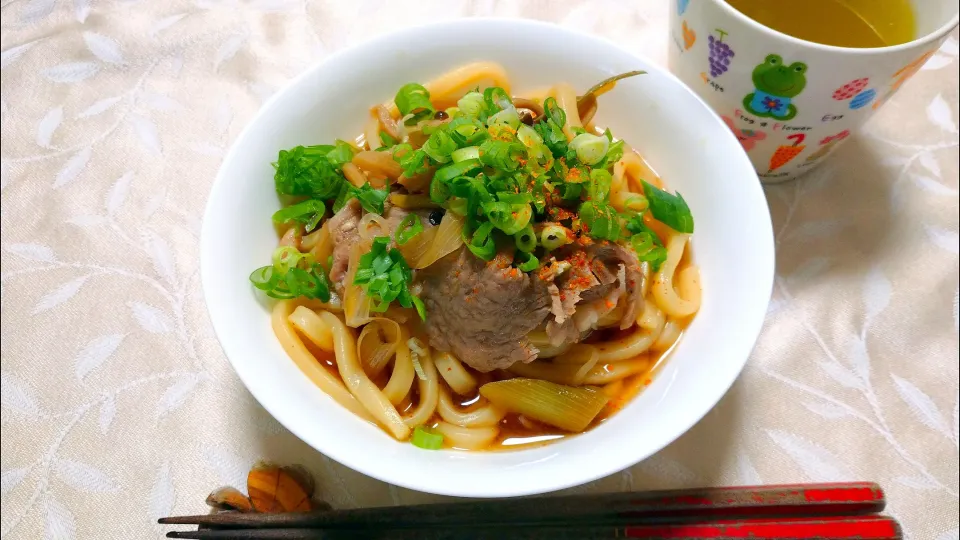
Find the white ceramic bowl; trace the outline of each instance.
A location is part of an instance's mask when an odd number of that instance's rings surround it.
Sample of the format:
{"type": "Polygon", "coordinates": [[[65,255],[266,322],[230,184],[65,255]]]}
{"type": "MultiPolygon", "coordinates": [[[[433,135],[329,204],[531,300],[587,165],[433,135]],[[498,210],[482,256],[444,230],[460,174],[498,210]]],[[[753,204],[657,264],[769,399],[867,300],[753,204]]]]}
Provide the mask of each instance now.
{"type": "Polygon", "coordinates": [[[201,245],[201,273],[206,302],[219,341],[241,379],[260,403],[288,429],[320,452],[364,474],[402,487],[439,494],[476,497],[504,497],[542,493],[581,484],[619,471],[654,454],[689,429],[715,405],[739,375],[758,336],[770,296],[774,269],[774,246],[768,207],[751,164],[731,132],[689,89],[664,70],[605,41],[542,23],[473,19],[399,31],[335,54],[296,78],[264,105],[233,145],[212,188],[204,220],[201,245]],[[702,270],[703,307],[656,380],[618,414],[588,433],[539,448],[505,452],[426,451],[396,440],[346,411],[306,379],[280,347],[271,330],[268,307],[247,281],[250,270],[266,264],[278,241],[269,217],[280,206],[274,191],[272,164],[279,150],[301,144],[319,144],[360,134],[369,107],[392,97],[403,83],[428,80],[454,67],[476,60],[493,60],[506,67],[516,92],[566,81],[583,90],[609,75],[642,68],[650,73],[623,82],[602,98],[597,120],[644,154],[670,187],[682,192],[695,215],[694,255],[702,270]]]}

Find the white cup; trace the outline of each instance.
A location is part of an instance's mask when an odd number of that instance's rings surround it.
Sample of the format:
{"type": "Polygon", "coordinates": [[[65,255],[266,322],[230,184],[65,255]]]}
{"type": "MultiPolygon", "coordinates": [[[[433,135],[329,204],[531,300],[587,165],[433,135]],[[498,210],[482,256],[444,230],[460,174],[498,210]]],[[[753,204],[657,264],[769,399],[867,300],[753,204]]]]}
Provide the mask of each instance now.
{"type": "Polygon", "coordinates": [[[932,56],[958,22],[958,0],[913,0],[918,39],[900,45],[878,48],[845,48],[809,42],[778,32],[747,17],[722,0],[672,0],[670,27],[669,64],[671,70],[713,108],[737,136],[750,158],[762,182],[773,183],[791,179],[814,168],[828,156],[932,56]]]}

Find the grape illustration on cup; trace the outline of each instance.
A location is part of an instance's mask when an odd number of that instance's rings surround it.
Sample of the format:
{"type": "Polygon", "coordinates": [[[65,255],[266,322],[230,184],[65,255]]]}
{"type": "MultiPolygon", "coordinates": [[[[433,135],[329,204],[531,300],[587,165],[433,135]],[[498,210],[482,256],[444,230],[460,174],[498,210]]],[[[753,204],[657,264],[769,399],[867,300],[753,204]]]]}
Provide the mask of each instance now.
{"type": "Polygon", "coordinates": [[[708,43],[710,75],[715,78],[723,74],[728,70],[731,60],[735,55],[728,43],[724,43],[723,38],[728,34],[719,28],[715,31],[719,34],[719,38],[715,38],[712,34],[708,36],[708,43]]]}

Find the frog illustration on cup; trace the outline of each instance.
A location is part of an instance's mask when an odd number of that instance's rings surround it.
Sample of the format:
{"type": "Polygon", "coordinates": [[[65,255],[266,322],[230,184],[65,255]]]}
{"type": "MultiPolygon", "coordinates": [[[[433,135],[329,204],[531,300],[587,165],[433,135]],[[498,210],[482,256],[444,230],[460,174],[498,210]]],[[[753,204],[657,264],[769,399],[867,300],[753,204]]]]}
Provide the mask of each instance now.
{"type": "Polygon", "coordinates": [[[756,66],[752,73],[752,79],[756,90],[744,97],[743,104],[746,110],[759,117],[770,117],[780,120],[789,120],[795,117],[797,113],[797,107],[790,101],[802,92],[806,84],[805,74],[808,66],[800,61],[785,66],[781,56],[772,53],[765,58],[764,62],[756,66]]]}

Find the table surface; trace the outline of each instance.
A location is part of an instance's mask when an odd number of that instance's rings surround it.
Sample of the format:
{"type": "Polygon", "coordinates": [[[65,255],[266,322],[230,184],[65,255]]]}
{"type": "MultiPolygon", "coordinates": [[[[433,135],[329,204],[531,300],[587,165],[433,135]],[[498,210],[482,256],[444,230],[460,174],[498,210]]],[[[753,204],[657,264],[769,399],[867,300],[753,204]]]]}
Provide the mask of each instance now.
{"type": "MultiPolygon", "coordinates": [[[[227,147],[270,93],[320,57],[396,27],[467,16],[533,17],[604,35],[625,48],[663,62],[667,46],[665,1],[432,1],[418,4],[380,1],[255,0],[239,1],[2,0],[2,538],[159,538],[156,516],[203,511],[205,494],[219,485],[244,486],[245,471],[258,459],[303,464],[313,471],[324,496],[337,507],[438,500],[362,476],[318,454],[285,430],[260,407],[237,379],[212,334],[198,282],[198,233],[206,194],[227,147]]],[[[720,404],[699,424],[664,451],[622,473],[570,490],[579,493],[686,486],[874,479],[886,489],[895,515],[911,538],[958,539],[958,44],[956,31],[938,53],[828,164],[802,181],[766,188],[778,242],[776,286],[763,334],[744,374],[720,404]]]]}

